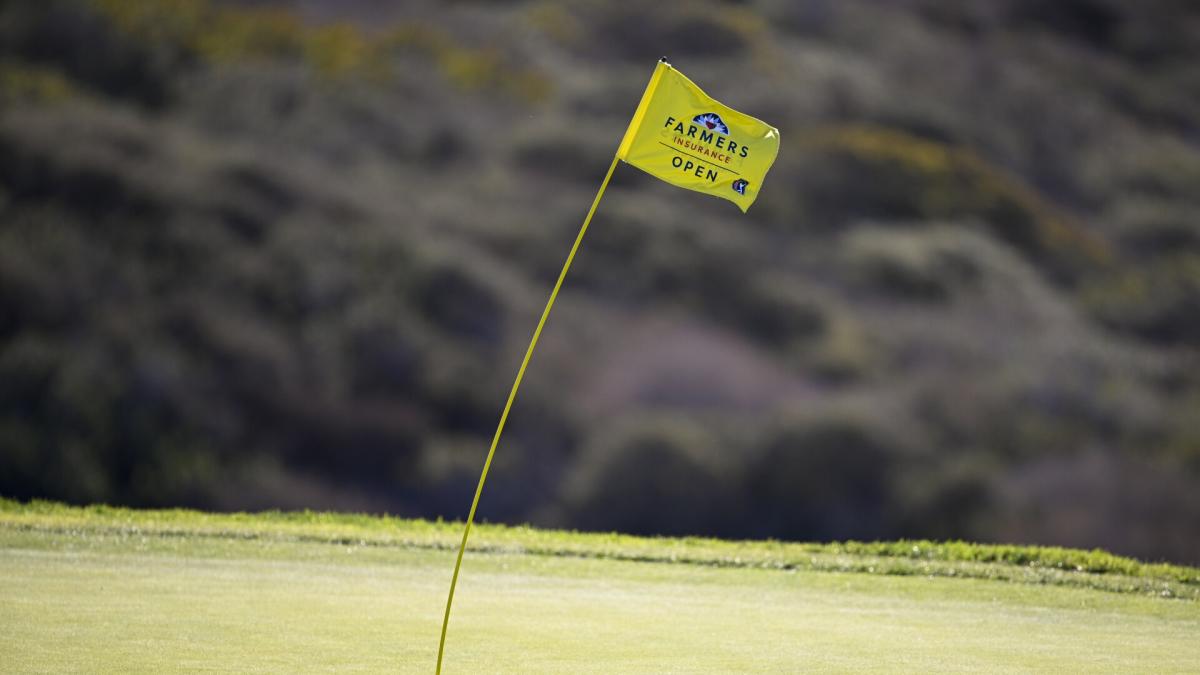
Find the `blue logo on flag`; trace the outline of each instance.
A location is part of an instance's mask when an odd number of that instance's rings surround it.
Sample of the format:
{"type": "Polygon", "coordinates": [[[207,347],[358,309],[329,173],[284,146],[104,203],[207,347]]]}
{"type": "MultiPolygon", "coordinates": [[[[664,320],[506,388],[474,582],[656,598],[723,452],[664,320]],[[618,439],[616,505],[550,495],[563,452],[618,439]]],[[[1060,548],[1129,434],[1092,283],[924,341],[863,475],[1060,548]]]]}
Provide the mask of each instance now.
{"type": "Polygon", "coordinates": [[[739,194],[744,195],[749,182],[744,179],[736,179],[732,184],[732,189],[739,194]]]}
{"type": "Polygon", "coordinates": [[[709,112],[698,115],[693,118],[694,122],[709,130],[714,131],[723,135],[727,135],[729,131],[728,127],[716,113],[709,112]]]}

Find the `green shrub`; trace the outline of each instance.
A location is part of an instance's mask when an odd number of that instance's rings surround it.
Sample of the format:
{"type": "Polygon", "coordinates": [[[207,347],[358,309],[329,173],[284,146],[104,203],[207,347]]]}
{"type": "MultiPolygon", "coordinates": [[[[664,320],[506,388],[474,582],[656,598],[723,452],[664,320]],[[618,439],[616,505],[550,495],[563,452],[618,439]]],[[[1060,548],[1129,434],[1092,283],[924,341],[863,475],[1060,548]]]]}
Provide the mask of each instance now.
{"type": "Polygon", "coordinates": [[[710,437],[701,428],[682,420],[650,419],[601,432],[588,442],[565,484],[565,498],[571,522],[584,529],[645,533],[680,534],[710,534],[724,531],[731,502],[727,491],[730,486],[710,437]]]}
{"type": "Polygon", "coordinates": [[[1182,253],[1163,257],[1138,268],[1123,270],[1096,280],[1082,291],[1083,302],[1104,324],[1155,343],[1183,346],[1200,345],[1200,253],[1182,253]]]}
{"type": "Polygon", "coordinates": [[[944,302],[958,292],[968,290],[979,282],[982,272],[972,254],[945,237],[926,235],[922,232],[896,231],[880,228],[857,228],[846,238],[846,267],[855,282],[873,292],[903,300],[923,302],[944,302]]]}
{"type": "Polygon", "coordinates": [[[829,226],[861,219],[920,220],[961,219],[981,221],[993,236],[1008,243],[1036,261],[1056,278],[1075,278],[1082,266],[1106,262],[1112,256],[1106,242],[1066,217],[1027,185],[968,149],[929,141],[894,131],[867,126],[846,126],[808,130],[798,142],[806,160],[800,179],[813,196],[804,202],[811,219],[829,226]],[[859,189],[866,183],[871,190],[859,189]]]}
{"type": "Polygon", "coordinates": [[[115,21],[109,16],[81,0],[50,0],[36,3],[7,3],[0,11],[0,54],[58,72],[89,89],[106,95],[128,100],[159,110],[174,98],[175,79],[188,65],[188,52],[183,46],[172,42],[155,40],[128,41],[115,21]]]}
{"type": "Polygon", "coordinates": [[[779,422],[764,433],[751,464],[747,466],[742,491],[751,498],[755,534],[794,540],[878,539],[893,536],[898,515],[893,511],[893,476],[905,457],[904,442],[896,438],[877,422],[856,413],[831,411],[827,413],[815,412],[779,422]]]}

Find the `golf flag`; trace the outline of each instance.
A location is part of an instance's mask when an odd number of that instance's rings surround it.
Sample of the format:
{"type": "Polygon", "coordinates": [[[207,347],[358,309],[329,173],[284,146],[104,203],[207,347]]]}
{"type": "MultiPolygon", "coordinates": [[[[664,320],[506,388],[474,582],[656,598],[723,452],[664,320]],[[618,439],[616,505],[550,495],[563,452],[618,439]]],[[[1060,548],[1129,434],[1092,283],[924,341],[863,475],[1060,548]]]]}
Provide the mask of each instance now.
{"type": "Polygon", "coordinates": [[[663,60],[658,63],[617,152],[618,158],[673,185],[724,198],[734,202],[744,213],[758,196],[765,176],[778,154],[780,137],[778,129],[715,101],[684,75],[663,60]]]}
{"type": "Polygon", "coordinates": [[[568,254],[536,326],[501,413],[464,526],[445,606],[435,673],[441,673],[451,609],[463,558],[484,485],[505,424],[533,353],[552,308],[618,162],[622,160],[674,185],[734,201],[744,213],[756,199],[766,173],[774,161],[779,150],[779,131],[763,122],[716,102],[662,59],[658,64],[568,254]]]}

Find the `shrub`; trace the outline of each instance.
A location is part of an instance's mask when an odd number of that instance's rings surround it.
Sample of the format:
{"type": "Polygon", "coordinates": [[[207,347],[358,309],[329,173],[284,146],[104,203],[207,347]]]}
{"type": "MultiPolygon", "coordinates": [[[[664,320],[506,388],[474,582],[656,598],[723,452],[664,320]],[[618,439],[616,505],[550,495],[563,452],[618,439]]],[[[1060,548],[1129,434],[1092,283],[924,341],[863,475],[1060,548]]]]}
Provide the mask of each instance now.
{"type": "Polygon", "coordinates": [[[60,71],[85,87],[107,95],[130,100],[151,108],[160,109],[169,103],[174,95],[175,78],[188,64],[188,53],[181,45],[167,41],[128,41],[116,23],[102,11],[98,11],[79,0],[48,0],[44,2],[7,3],[0,11],[0,54],[60,71]]]}
{"type": "Polygon", "coordinates": [[[799,179],[812,196],[803,203],[811,220],[830,226],[860,219],[918,220],[961,219],[982,222],[994,236],[1022,251],[1057,279],[1073,279],[1083,266],[1105,261],[1112,255],[1104,241],[1064,216],[1034,190],[966,148],[937,143],[890,130],[866,126],[841,126],[810,130],[798,141],[806,159],[799,179]]]}
{"type": "Polygon", "coordinates": [[[751,465],[747,467],[742,493],[752,500],[754,534],[798,540],[878,539],[894,534],[898,514],[894,512],[892,478],[906,451],[902,443],[877,422],[853,412],[826,411],[780,422],[763,434],[751,465]]]}
{"type": "Polygon", "coordinates": [[[893,231],[877,228],[856,228],[847,237],[844,245],[847,270],[855,282],[865,288],[879,294],[899,299],[926,302],[946,301],[957,291],[969,288],[978,282],[982,272],[970,254],[943,237],[926,235],[923,231],[893,231]]]}
{"type": "Polygon", "coordinates": [[[564,496],[571,522],[584,529],[679,535],[717,534],[724,531],[730,501],[726,491],[730,484],[708,436],[692,422],[668,419],[650,419],[624,425],[616,429],[600,432],[589,441],[567,479],[564,496]]]}
{"type": "Polygon", "coordinates": [[[988,520],[991,538],[1015,543],[1054,543],[1066,546],[1095,547],[1148,560],[1165,559],[1192,561],[1200,560],[1200,547],[1194,537],[1177,535],[1200,528],[1200,497],[1191,481],[1172,467],[1138,458],[1125,458],[1096,450],[1067,457],[1038,459],[1016,468],[997,481],[1001,503],[988,520]]]}
{"type": "MultiPolygon", "coordinates": [[[[677,4],[671,12],[624,8],[617,10],[609,8],[602,12],[585,13],[582,22],[592,29],[584,34],[588,38],[571,45],[579,52],[599,58],[615,56],[626,60],[650,63],[663,55],[664,46],[669,46],[672,59],[737,56],[749,49],[755,24],[744,20],[743,14],[733,7],[713,8],[696,8],[677,4]]],[[[564,38],[573,39],[572,33],[563,33],[564,38]]]]}
{"type": "Polygon", "coordinates": [[[1200,253],[1182,253],[1164,257],[1131,269],[1120,270],[1097,279],[1081,291],[1084,303],[1105,325],[1155,343],[1182,346],[1200,345],[1200,253]]]}
{"type": "Polygon", "coordinates": [[[487,280],[474,274],[466,268],[458,265],[442,264],[427,271],[422,277],[414,290],[415,304],[425,317],[441,329],[453,335],[483,344],[496,345],[504,335],[503,306],[487,280]]]}

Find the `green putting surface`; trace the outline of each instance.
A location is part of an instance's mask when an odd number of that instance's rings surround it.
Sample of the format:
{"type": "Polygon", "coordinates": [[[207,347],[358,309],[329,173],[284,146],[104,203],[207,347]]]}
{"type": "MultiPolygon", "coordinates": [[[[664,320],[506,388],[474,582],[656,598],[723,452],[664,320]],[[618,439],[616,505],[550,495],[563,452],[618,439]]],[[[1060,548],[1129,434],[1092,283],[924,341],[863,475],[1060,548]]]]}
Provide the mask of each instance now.
{"type": "MultiPolygon", "coordinates": [[[[503,548],[467,554],[448,637],[445,672],[742,672],[895,671],[1195,672],[1200,659],[1200,602],[1152,594],[990,579],[705,565],[521,552],[503,548]]],[[[12,505],[0,520],[0,664],[5,672],[301,672],[431,672],[454,552],[448,548],[331,536],[319,541],[272,528],[208,530],[175,513],[170,527],[120,526],[98,515],[35,517],[12,505]]],[[[591,535],[539,534],[565,539],[591,535]]]]}

